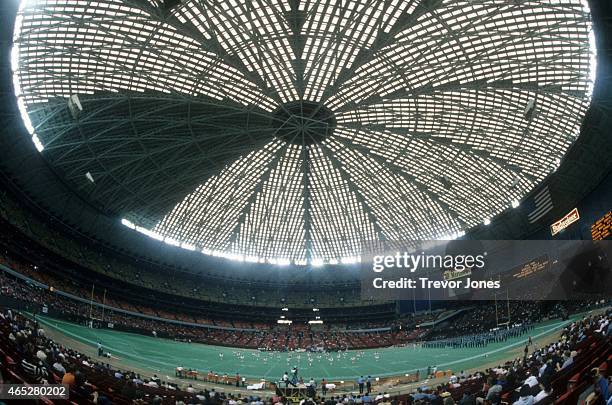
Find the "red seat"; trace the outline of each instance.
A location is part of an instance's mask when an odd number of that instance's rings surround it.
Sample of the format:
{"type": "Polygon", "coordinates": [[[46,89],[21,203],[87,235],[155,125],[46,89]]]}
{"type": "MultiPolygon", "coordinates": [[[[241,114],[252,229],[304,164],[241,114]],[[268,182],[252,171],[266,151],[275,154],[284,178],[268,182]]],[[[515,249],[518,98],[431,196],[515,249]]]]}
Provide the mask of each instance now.
{"type": "Polygon", "coordinates": [[[5,358],[5,362],[8,364],[6,365],[14,366],[16,363],[10,356],[6,355],[5,358]]]}
{"type": "Polygon", "coordinates": [[[576,404],[581,394],[587,389],[590,384],[588,381],[584,381],[579,385],[575,387],[571,390],[569,390],[555,401],[555,405],[572,404],[576,404]]]}

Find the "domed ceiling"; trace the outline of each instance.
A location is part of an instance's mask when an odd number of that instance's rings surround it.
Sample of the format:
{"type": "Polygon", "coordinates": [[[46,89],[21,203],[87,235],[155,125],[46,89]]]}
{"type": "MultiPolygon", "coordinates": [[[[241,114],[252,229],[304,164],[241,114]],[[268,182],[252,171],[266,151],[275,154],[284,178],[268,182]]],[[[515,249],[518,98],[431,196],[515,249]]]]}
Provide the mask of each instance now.
{"type": "Polygon", "coordinates": [[[311,1],[103,0],[28,0],[21,5],[15,28],[13,62],[15,90],[25,123],[41,154],[63,178],[90,201],[137,230],[166,242],[210,254],[277,263],[335,263],[359,256],[363,242],[452,238],[517,203],[555,168],[577,136],[590,101],[594,77],[594,49],[588,5],[584,1],[392,0],[311,1]]]}

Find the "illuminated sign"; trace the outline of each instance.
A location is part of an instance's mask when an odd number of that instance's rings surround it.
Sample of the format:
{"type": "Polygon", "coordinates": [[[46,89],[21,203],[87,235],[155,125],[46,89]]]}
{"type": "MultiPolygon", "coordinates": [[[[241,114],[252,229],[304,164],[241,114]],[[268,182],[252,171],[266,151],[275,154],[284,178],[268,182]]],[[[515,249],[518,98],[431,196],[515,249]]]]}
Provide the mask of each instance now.
{"type": "Polygon", "coordinates": [[[444,271],[443,276],[444,280],[447,281],[453,280],[471,275],[471,268],[469,268],[462,271],[454,270],[450,270],[444,271]]]}
{"type": "Polygon", "coordinates": [[[538,274],[548,269],[550,261],[549,260],[548,255],[545,254],[529,261],[519,266],[514,267],[509,273],[510,278],[515,280],[524,279],[538,274]]]}
{"type": "Polygon", "coordinates": [[[591,234],[593,240],[601,240],[609,238],[612,234],[612,211],[609,211],[602,217],[595,222],[591,227],[591,234]]]}
{"type": "Polygon", "coordinates": [[[556,222],[551,225],[551,232],[552,236],[553,236],[565,229],[570,225],[576,222],[581,218],[577,209],[576,207],[562,218],[556,222]]]}

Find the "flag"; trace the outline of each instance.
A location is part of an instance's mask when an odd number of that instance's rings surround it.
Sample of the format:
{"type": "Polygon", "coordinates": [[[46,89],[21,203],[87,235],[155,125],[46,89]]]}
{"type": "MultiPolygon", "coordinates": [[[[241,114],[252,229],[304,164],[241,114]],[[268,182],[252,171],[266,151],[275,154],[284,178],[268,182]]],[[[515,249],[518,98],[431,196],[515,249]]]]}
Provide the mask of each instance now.
{"type": "Polygon", "coordinates": [[[545,186],[526,201],[527,215],[529,223],[534,223],[543,217],[549,212],[553,209],[553,204],[552,200],[548,186],[545,186]]]}

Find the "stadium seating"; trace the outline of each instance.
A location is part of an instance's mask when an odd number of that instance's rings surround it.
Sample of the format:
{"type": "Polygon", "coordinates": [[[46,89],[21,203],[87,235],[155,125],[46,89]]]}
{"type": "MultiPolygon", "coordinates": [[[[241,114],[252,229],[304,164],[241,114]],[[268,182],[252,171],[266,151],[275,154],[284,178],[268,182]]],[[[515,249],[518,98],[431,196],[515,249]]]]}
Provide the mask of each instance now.
{"type": "MultiPolygon", "coordinates": [[[[75,369],[80,376],[70,392],[70,401],[54,401],[54,403],[88,404],[93,402],[94,395],[104,395],[115,404],[130,404],[132,400],[123,394],[131,391],[125,389],[133,384],[127,379],[141,379],[133,373],[122,371],[120,378],[116,375],[118,371],[74,351],[60,346],[37,332],[38,326],[14,313],[3,312],[0,318],[0,344],[1,372],[5,383],[34,384],[44,380],[57,383],[61,381],[61,374],[51,367],[51,357],[61,362],[67,370],[75,369]],[[48,357],[41,360],[35,374],[22,365],[28,362],[33,363],[39,360],[37,348],[44,350],[48,357]]],[[[551,396],[537,404],[574,404],[592,384],[591,368],[597,366],[606,372],[612,364],[612,346],[609,331],[597,332],[597,326],[605,319],[612,320],[612,312],[604,316],[588,316],[566,328],[559,341],[543,348],[522,361],[509,361],[494,369],[489,369],[460,378],[456,384],[442,382],[437,387],[409,395],[389,396],[383,400],[412,401],[414,395],[425,395],[431,398],[441,397],[445,391],[457,402],[466,394],[483,397],[487,394],[484,384],[485,378],[501,378],[500,370],[520,376],[515,381],[504,386],[499,403],[512,403],[517,396],[517,390],[521,385],[527,369],[539,366],[547,360],[539,357],[543,354],[547,357],[554,345],[564,346],[577,352],[574,363],[565,370],[554,372],[552,380],[553,390],[551,396]]],[[[149,400],[157,396],[162,404],[174,404],[178,398],[188,398],[194,394],[183,391],[171,384],[160,381],[149,387],[148,380],[144,379],[138,387],[138,395],[149,400]]],[[[216,384],[235,383],[234,377],[217,376],[212,374],[201,378],[216,384]]]]}

